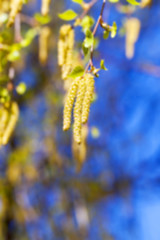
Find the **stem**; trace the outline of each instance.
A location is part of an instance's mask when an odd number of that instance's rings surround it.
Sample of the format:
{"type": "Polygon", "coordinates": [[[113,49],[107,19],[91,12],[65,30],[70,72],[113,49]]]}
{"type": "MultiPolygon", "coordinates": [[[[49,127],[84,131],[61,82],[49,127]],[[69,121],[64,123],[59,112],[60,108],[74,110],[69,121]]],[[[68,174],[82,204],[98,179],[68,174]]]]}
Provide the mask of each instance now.
{"type": "MultiPolygon", "coordinates": [[[[94,37],[97,31],[98,27],[100,24],[102,20],[103,13],[105,8],[106,2],[106,0],[103,0],[103,3],[101,9],[100,14],[94,28],[92,33],[94,37]]],[[[90,50],[90,58],[89,62],[86,67],[85,72],[88,72],[88,69],[93,66],[93,52],[94,48],[93,43],[90,50]]]]}

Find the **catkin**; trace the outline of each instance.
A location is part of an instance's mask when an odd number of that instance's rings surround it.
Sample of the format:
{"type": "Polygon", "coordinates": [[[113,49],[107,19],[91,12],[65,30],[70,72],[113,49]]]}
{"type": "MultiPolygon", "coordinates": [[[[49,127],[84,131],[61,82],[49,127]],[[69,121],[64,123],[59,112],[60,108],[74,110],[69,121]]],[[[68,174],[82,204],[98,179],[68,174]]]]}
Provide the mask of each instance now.
{"type": "Polygon", "coordinates": [[[141,0],[140,5],[141,8],[144,8],[151,5],[152,4],[152,0],[141,0]]]}
{"type": "Polygon", "coordinates": [[[3,134],[2,139],[2,144],[5,145],[8,143],[10,136],[11,136],[16,125],[16,123],[18,119],[19,114],[19,110],[18,106],[16,102],[12,102],[10,108],[10,116],[6,127],[3,134]]]}
{"type": "Polygon", "coordinates": [[[50,32],[51,32],[49,27],[43,27],[41,30],[39,38],[39,59],[41,63],[41,64],[45,64],[47,60],[48,56],[48,42],[50,34],[50,32]]]}
{"type": "Polygon", "coordinates": [[[64,64],[65,60],[65,42],[61,39],[59,39],[58,44],[58,65],[61,66],[64,64]]]}
{"type": "Polygon", "coordinates": [[[85,79],[86,87],[86,91],[83,103],[82,110],[82,123],[86,123],[88,120],[89,113],[91,102],[93,98],[94,90],[94,76],[88,73],[87,74],[86,73],[84,77],[85,79]]]}
{"type": "Polygon", "coordinates": [[[72,149],[74,158],[76,161],[77,170],[78,172],[81,168],[86,159],[87,151],[87,147],[86,140],[88,133],[88,129],[87,125],[82,125],[82,131],[81,144],[78,144],[73,138],[72,145],[72,149]]]}
{"type": "Polygon", "coordinates": [[[74,109],[74,117],[73,134],[74,140],[79,144],[81,143],[81,139],[82,135],[81,137],[82,123],[82,116],[81,118],[82,110],[82,106],[85,94],[86,89],[85,80],[83,76],[80,80],[79,85],[77,96],[74,109]]]}
{"type": "Polygon", "coordinates": [[[23,0],[12,0],[11,4],[11,8],[8,21],[7,26],[11,26],[14,22],[15,18],[17,14],[21,9],[23,4],[23,0]]]}
{"type": "Polygon", "coordinates": [[[71,115],[74,102],[76,96],[79,83],[80,79],[81,78],[76,78],[73,82],[70,88],[65,101],[63,117],[63,130],[65,131],[69,129],[71,124],[71,115]]]}
{"type": "Polygon", "coordinates": [[[49,12],[49,7],[51,0],[42,0],[42,2],[41,11],[42,15],[46,16],[49,12]]]}
{"type": "Polygon", "coordinates": [[[140,21],[136,18],[131,18],[126,21],[126,54],[127,58],[131,59],[134,55],[134,50],[135,44],[138,38],[140,30],[140,25],[141,27],[140,21]]]}
{"type": "Polygon", "coordinates": [[[60,30],[60,34],[58,44],[58,62],[59,66],[61,66],[62,75],[62,79],[67,79],[68,75],[71,71],[73,63],[73,55],[74,37],[74,31],[71,26],[72,25],[66,24],[62,26],[60,30]]]}
{"type": "Polygon", "coordinates": [[[0,146],[2,143],[2,138],[7,124],[9,117],[9,113],[7,109],[6,107],[5,109],[4,105],[2,108],[1,106],[0,113],[0,146]]]}

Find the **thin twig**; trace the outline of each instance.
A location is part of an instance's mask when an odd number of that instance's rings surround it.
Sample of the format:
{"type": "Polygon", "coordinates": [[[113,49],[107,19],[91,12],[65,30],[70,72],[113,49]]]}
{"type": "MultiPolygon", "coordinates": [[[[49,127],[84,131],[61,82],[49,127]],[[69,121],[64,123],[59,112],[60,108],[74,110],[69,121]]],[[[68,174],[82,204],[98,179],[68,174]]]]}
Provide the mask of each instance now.
{"type": "MultiPolygon", "coordinates": [[[[102,18],[106,3],[106,0],[103,0],[103,3],[101,9],[100,14],[94,28],[92,33],[93,35],[94,37],[97,31],[98,27],[102,21],[102,18]]],[[[94,48],[93,43],[90,50],[90,58],[89,62],[86,67],[85,72],[88,72],[88,69],[93,66],[93,52],[94,48]]]]}

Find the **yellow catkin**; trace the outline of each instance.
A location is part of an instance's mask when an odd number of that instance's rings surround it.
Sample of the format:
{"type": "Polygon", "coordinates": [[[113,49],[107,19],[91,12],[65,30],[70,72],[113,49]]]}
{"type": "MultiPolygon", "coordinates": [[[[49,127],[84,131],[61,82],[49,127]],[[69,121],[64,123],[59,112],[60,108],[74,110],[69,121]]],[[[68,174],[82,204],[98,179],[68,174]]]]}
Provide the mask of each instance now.
{"type": "Polygon", "coordinates": [[[71,25],[67,24],[66,24],[62,26],[61,25],[60,31],[58,45],[58,62],[59,66],[61,66],[65,63],[65,59],[67,48],[67,43],[66,38],[68,34],[68,33],[71,29],[71,25]]]}
{"type": "Polygon", "coordinates": [[[42,2],[41,11],[42,15],[46,16],[49,12],[49,8],[51,0],[42,0],[42,2]]]}
{"type": "Polygon", "coordinates": [[[65,101],[63,117],[63,130],[65,131],[69,129],[71,124],[71,118],[72,110],[75,99],[77,92],[78,87],[80,79],[81,78],[76,78],[73,82],[70,88],[66,98],[65,101]]]}
{"type": "Polygon", "coordinates": [[[86,139],[88,134],[88,129],[87,125],[82,125],[82,133],[81,144],[79,144],[73,140],[72,143],[72,149],[74,158],[76,162],[77,167],[77,171],[79,171],[81,168],[86,159],[87,151],[86,139]]]}
{"type": "Polygon", "coordinates": [[[2,143],[2,139],[7,123],[9,118],[9,114],[8,109],[3,106],[2,106],[0,110],[0,146],[2,143]]]}
{"type": "Polygon", "coordinates": [[[86,91],[83,103],[82,112],[82,123],[86,123],[88,120],[89,113],[91,102],[93,98],[94,90],[94,76],[88,73],[86,75],[85,73],[84,79],[85,77],[86,87],[86,91]]]}
{"type": "Polygon", "coordinates": [[[12,0],[11,4],[11,8],[8,21],[7,26],[9,26],[13,24],[16,16],[17,14],[21,9],[23,4],[23,0],[12,0]]]}
{"type": "Polygon", "coordinates": [[[61,72],[62,70],[62,79],[67,79],[67,77],[70,72],[72,68],[73,62],[73,55],[74,37],[74,31],[71,26],[71,25],[66,24],[62,26],[60,30],[60,34],[58,44],[58,65],[62,67],[61,72]]]}
{"type": "Polygon", "coordinates": [[[86,90],[86,86],[84,77],[83,76],[80,80],[79,85],[77,96],[74,109],[74,118],[73,133],[73,137],[75,141],[79,144],[81,143],[81,139],[82,137],[81,133],[82,127],[82,107],[85,94],[86,90]]]}
{"type": "Polygon", "coordinates": [[[141,0],[140,5],[141,8],[144,8],[151,5],[152,4],[152,0],[141,0]]]}
{"type": "Polygon", "coordinates": [[[67,79],[69,74],[71,71],[72,67],[73,55],[72,50],[68,49],[66,52],[65,61],[64,65],[62,67],[62,79],[66,80],[67,79]]]}
{"type": "Polygon", "coordinates": [[[10,137],[12,134],[16,125],[16,123],[18,119],[19,114],[19,110],[18,106],[16,102],[12,102],[10,108],[10,116],[9,121],[2,137],[2,144],[5,145],[7,144],[10,138],[10,137]]]}
{"type": "Polygon", "coordinates": [[[140,30],[140,25],[141,27],[140,21],[136,18],[131,18],[126,21],[126,26],[125,24],[126,28],[126,57],[130,59],[134,56],[134,50],[135,44],[138,39],[139,34],[140,30]]]}
{"type": "Polygon", "coordinates": [[[64,64],[65,60],[65,42],[61,39],[59,39],[58,44],[58,65],[61,66],[64,64]]]}
{"type": "Polygon", "coordinates": [[[39,38],[39,59],[41,63],[41,64],[45,64],[47,60],[48,56],[48,43],[49,37],[51,32],[49,27],[43,27],[41,30],[39,38]]]}

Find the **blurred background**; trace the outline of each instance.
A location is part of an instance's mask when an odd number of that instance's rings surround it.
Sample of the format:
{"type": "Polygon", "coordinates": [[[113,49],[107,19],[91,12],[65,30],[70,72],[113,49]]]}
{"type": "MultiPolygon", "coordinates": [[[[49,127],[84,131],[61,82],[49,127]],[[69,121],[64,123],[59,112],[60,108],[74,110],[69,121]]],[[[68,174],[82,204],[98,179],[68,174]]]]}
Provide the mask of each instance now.
{"type": "MultiPolygon", "coordinates": [[[[88,124],[87,153],[86,159],[80,171],[76,172],[76,162],[72,152],[72,131],[62,132],[62,122],[64,91],[59,69],[57,65],[57,45],[59,28],[64,22],[57,17],[57,13],[71,7],[79,12],[79,6],[70,1],[52,1],[50,12],[52,19],[50,25],[52,32],[49,45],[49,56],[47,64],[43,66],[39,63],[37,39],[24,51],[22,57],[16,64],[16,74],[15,78],[16,84],[23,82],[27,85],[27,92],[22,96],[15,94],[14,98],[18,101],[20,108],[20,118],[13,136],[8,146],[0,148],[0,240],[113,240],[160,240],[160,191],[159,187],[160,175],[160,28],[160,0],[153,0],[152,6],[142,9],[138,8],[132,15],[140,20],[141,26],[139,37],[135,45],[135,51],[133,59],[127,59],[125,55],[125,36],[123,32],[123,25],[126,20],[127,14],[122,12],[115,4],[107,3],[104,13],[104,20],[111,24],[116,21],[118,28],[118,35],[113,39],[104,40],[102,30],[98,30],[97,35],[101,39],[98,48],[95,52],[94,65],[99,64],[100,59],[104,59],[108,70],[100,73],[100,77],[96,79],[96,100],[92,105],[88,124]]],[[[36,12],[40,11],[41,0],[33,0],[23,8],[23,15],[31,16],[36,12]]],[[[97,19],[103,1],[99,0],[89,13],[97,19]]],[[[81,40],[81,36],[77,35],[77,41],[81,40]]],[[[26,28],[25,23],[22,30],[26,28]]]]}

